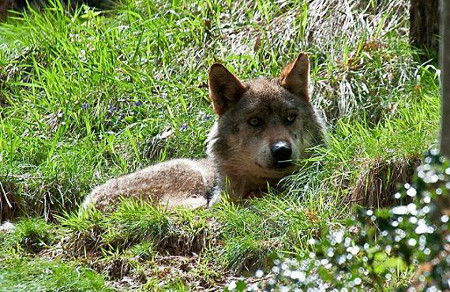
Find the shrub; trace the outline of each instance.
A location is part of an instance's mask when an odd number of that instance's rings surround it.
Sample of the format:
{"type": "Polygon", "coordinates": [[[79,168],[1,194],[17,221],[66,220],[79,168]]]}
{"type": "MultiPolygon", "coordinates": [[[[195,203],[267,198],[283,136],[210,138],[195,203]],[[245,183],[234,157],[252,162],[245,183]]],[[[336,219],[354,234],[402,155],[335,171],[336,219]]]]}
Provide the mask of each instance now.
{"type": "Polygon", "coordinates": [[[411,291],[449,291],[450,265],[449,247],[450,243],[449,223],[450,197],[450,163],[433,150],[428,153],[423,164],[417,168],[417,175],[413,184],[405,184],[399,193],[395,193],[395,198],[400,200],[409,197],[411,202],[388,209],[368,210],[358,207],[355,216],[347,220],[340,229],[324,229],[320,238],[309,240],[310,251],[300,254],[295,258],[279,259],[265,277],[262,271],[257,271],[256,276],[262,279],[255,284],[249,285],[249,280],[229,284],[228,290],[236,291],[251,290],[280,291],[313,289],[319,291],[325,289],[333,291],[361,291],[374,290],[378,291],[393,290],[402,291],[407,288],[411,291]],[[411,279],[411,271],[416,271],[411,279]]]}

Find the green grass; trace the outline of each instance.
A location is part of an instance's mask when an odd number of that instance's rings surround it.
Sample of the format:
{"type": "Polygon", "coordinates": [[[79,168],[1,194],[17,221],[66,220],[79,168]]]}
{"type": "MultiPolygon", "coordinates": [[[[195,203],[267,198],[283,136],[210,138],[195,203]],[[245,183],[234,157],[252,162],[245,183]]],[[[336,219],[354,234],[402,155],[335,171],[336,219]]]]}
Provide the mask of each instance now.
{"type": "Polygon", "coordinates": [[[5,206],[1,215],[3,219],[18,215],[30,218],[39,217],[48,221],[30,219],[18,224],[15,232],[1,235],[11,245],[0,253],[2,257],[14,250],[15,256],[5,261],[0,281],[10,288],[20,283],[19,271],[31,276],[35,266],[49,267],[54,273],[34,282],[23,279],[25,285],[43,285],[43,291],[65,286],[56,270],[71,274],[75,266],[84,265],[86,277],[72,280],[82,291],[91,280],[102,290],[105,284],[90,268],[105,274],[108,280],[123,289],[169,287],[178,290],[219,286],[233,275],[269,266],[274,255],[289,255],[309,249],[308,239],[320,239],[323,226],[338,226],[351,212],[345,197],[354,190],[358,180],[375,161],[392,161],[421,156],[424,151],[436,143],[439,120],[439,86],[435,67],[417,63],[414,50],[408,46],[407,0],[395,0],[375,7],[372,1],[349,1],[349,11],[343,1],[314,1],[308,4],[301,0],[275,1],[125,1],[114,10],[101,12],[84,7],[70,13],[57,4],[43,11],[14,15],[0,26],[0,195],[14,205],[13,211],[5,206]],[[207,75],[209,65],[220,60],[233,72],[244,79],[260,76],[277,76],[284,65],[295,58],[300,51],[307,51],[311,57],[312,101],[328,122],[328,147],[316,149],[316,154],[301,172],[286,179],[287,193],[272,193],[265,198],[254,200],[243,206],[224,201],[210,210],[167,212],[143,203],[124,202],[116,213],[106,215],[95,212],[77,212],[78,205],[93,187],[111,177],[130,172],[156,162],[176,157],[204,157],[206,136],[215,119],[208,100],[207,75]],[[123,277],[132,278],[133,285],[118,284],[123,277]]]}
{"type": "Polygon", "coordinates": [[[7,237],[8,240],[4,242],[9,246],[16,247],[22,250],[34,253],[37,253],[42,250],[47,246],[52,243],[54,235],[54,231],[51,225],[48,224],[43,220],[39,218],[32,218],[30,219],[23,219],[18,222],[15,226],[11,235],[12,236],[7,237]]]}
{"type": "Polygon", "coordinates": [[[95,271],[71,264],[67,264],[57,260],[51,261],[22,257],[9,258],[7,259],[1,257],[2,263],[0,273],[0,280],[1,284],[0,291],[93,291],[113,291],[113,289],[109,288],[102,277],[98,275],[95,271]]]}

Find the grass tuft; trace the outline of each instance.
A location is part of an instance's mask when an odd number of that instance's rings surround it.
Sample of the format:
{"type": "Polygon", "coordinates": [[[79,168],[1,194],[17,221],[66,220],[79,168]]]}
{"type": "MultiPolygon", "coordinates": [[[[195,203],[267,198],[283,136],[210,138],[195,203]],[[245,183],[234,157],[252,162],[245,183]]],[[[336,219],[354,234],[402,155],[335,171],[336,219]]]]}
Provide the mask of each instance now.
{"type": "Polygon", "coordinates": [[[361,204],[360,205],[372,208],[381,208],[390,206],[400,203],[394,196],[397,191],[398,187],[402,186],[407,183],[411,183],[415,170],[419,166],[421,162],[420,158],[416,157],[402,159],[391,161],[374,161],[368,165],[366,170],[358,180],[355,187],[350,193],[349,202],[361,204]]]}
{"type": "Polygon", "coordinates": [[[114,291],[107,286],[102,276],[89,269],[78,266],[67,264],[60,261],[49,261],[29,258],[25,257],[21,258],[2,258],[2,268],[0,271],[0,277],[2,280],[2,291],[65,291],[69,292],[76,291],[114,291]]]}
{"type": "Polygon", "coordinates": [[[11,235],[8,239],[9,244],[12,245],[16,243],[16,247],[20,248],[27,252],[33,253],[37,253],[41,251],[53,242],[54,238],[54,227],[46,223],[43,219],[35,218],[30,219],[22,219],[15,225],[11,235]]]}

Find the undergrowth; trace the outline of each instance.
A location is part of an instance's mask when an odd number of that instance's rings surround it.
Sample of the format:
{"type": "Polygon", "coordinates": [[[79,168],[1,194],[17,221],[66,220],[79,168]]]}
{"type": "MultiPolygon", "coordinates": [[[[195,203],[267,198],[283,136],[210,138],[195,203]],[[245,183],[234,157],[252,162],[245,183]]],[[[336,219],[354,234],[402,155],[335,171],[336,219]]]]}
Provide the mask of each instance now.
{"type": "Polygon", "coordinates": [[[320,239],[313,239],[308,242],[312,247],[310,251],[298,253],[294,258],[277,259],[273,267],[263,279],[264,273],[261,269],[256,274],[260,281],[256,284],[249,285],[244,281],[232,282],[227,290],[238,291],[293,291],[301,289],[340,291],[344,290],[361,291],[447,291],[450,287],[448,280],[450,275],[449,236],[450,176],[449,161],[438,155],[438,150],[434,149],[426,156],[424,163],[417,168],[418,173],[412,185],[406,184],[394,195],[397,200],[408,198],[409,202],[387,209],[368,210],[363,208],[358,208],[355,216],[351,216],[338,228],[324,228],[320,239]],[[414,270],[414,276],[409,279],[404,276],[414,270]]]}

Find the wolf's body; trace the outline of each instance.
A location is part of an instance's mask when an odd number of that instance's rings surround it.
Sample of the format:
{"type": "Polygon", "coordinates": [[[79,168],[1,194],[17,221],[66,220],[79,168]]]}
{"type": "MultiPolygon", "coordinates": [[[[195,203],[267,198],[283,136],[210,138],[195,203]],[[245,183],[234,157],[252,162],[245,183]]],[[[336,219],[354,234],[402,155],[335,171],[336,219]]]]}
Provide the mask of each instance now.
{"type": "Polygon", "coordinates": [[[176,159],[154,165],[133,173],[112,179],[101,185],[93,189],[91,193],[86,199],[84,203],[85,206],[94,205],[99,209],[104,210],[115,207],[122,197],[150,200],[153,204],[160,204],[165,205],[169,208],[180,206],[188,208],[196,208],[206,206],[214,185],[214,175],[215,171],[211,162],[207,159],[196,160],[182,159],[176,159]]]}
{"type": "Polygon", "coordinates": [[[298,169],[297,161],[308,156],[307,149],[323,142],[323,126],[310,102],[308,89],[309,75],[309,59],[303,52],[295,61],[285,67],[280,77],[276,79],[259,78],[243,83],[220,64],[215,64],[211,67],[209,75],[209,89],[213,107],[218,116],[218,120],[209,134],[208,143],[207,158],[200,160],[177,159],[154,165],[134,173],[110,180],[94,189],[84,202],[84,206],[94,205],[103,210],[116,206],[120,197],[129,198],[138,198],[150,201],[155,204],[163,204],[170,208],[178,206],[193,208],[210,206],[217,201],[221,191],[226,191],[234,202],[262,194],[269,185],[275,186],[282,178],[298,169]]]}

